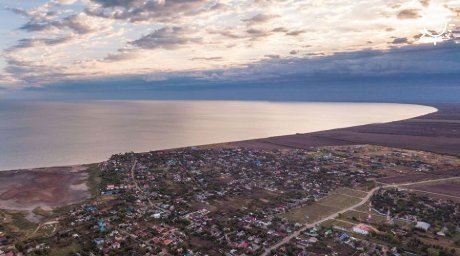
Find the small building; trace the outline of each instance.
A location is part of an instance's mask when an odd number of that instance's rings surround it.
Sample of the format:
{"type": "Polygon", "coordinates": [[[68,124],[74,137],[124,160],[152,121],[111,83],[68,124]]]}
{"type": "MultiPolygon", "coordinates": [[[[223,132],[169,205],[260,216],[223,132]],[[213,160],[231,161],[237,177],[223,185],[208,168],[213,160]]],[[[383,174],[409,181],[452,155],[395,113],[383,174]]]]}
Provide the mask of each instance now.
{"type": "Polygon", "coordinates": [[[100,232],[105,232],[107,228],[107,227],[106,223],[102,220],[99,220],[98,223],[98,228],[100,232]]]}
{"type": "Polygon", "coordinates": [[[307,242],[312,244],[318,242],[318,239],[315,237],[311,237],[307,240],[309,241],[307,242]]]}
{"type": "Polygon", "coordinates": [[[415,228],[418,229],[425,231],[429,231],[428,230],[431,226],[431,224],[425,222],[419,221],[418,223],[417,221],[415,228]]]}
{"type": "Polygon", "coordinates": [[[249,245],[250,244],[245,241],[241,242],[239,245],[238,243],[238,248],[247,248],[249,245]]]}
{"type": "Polygon", "coordinates": [[[371,229],[368,225],[364,224],[360,223],[362,224],[358,224],[354,226],[352,230],[353,230],[353,232],[363,235],[368,235],[371,229]]]}
{"type": "Polygon", "coordinates": [[[344,241],[348,239],[349,237],[346,233],[342,233],[339,238],[341,241],[344,241]]]}
{"type": "Polygon", "coordinates": [[[102,246],[104,243],[105,242],[103,238],[97,238],[92,241],[97,245],[95,246],[102,246]]]}

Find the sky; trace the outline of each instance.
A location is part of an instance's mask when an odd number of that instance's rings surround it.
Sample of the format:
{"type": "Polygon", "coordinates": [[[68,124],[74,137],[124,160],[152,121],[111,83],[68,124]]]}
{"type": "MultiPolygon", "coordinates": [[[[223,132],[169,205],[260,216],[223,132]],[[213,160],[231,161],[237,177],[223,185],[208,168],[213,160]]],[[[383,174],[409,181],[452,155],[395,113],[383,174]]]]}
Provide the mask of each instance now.
{"type": "Polygon", "coordinates": [[[210,0],[35,0],[31,1],[1,0],[0,44],[0,98],[95,98],[99,99],[126,98],[232,99],[390,101],[460,101],[460,83],[460,0],[450,0],[210,0]]]}

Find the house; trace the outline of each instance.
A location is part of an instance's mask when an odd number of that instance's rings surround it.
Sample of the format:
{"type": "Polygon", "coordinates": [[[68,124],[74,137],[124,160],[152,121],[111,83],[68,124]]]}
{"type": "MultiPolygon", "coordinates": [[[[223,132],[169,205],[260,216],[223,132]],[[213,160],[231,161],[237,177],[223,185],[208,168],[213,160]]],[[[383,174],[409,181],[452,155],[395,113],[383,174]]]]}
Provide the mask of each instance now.
{"type": "Polygon", "coordinates": [[[425,222],[419,221],[418,223],[417,221],[415,228],[418,229],[425,231],[427,231],[431,226],[431,224],[425,222]]]}
{"type": "Polygon", "coordinates": [[[246,248],[250,245],[245,241],[241,242],[238,246],[238,248],[246,248]]]}
{"type": "Polygon", "coordinates": [[[97,210],[96,206],[92,205],[88,205],[84,207],[87,212],[95,212],[97,210]]]}
{"type": "Polygon", "coordinates": [[[105,242],[103,238],[97,238],[92,241],[98,246],[102,246],[104,243],[105,242]]]}
{"type": "Polygon", "coordinates": [[[114,249],[119,249],[121,246],[122,245],[118,242],[115,242],[110,246],[114,249]]]}
{"type": "Polygon", "coordinates": [[[360,224],[355,225],[352,230],[353,230],[353,232],[363,235],[368,235],[371,229],[372,228],[368,226],[368,225],[360,223],[360,224]]]}
{"type": "Polygon", "coordinates": [[[310,237],[308,240],[309,243],[314,243],[318,242],[318,239],[315,237],[310,237]]]}
{"type": "Polygon", "coordinates": [[[107,227],[106,223],[102,220],[99,220],[98,223],[98,228],[100,232],[105,232],[107,227]]]}
{"type": "Polygon", "coordinates": [[[163,245],[167,246],[173,242],[173,241],[169,239],[165,239],[164,241],[163,239],[163,245]]]}
{"type": "Polygon", "coordinates": [[[438,236],[446,236],[446,232],[448,232],[448,229],[445,227],[443,227],[440,231],[436,233],[438,236]]]}
{"type": "Polygon", "coordinates": [[[348,239],[349,237],[346,233],[342,233],[339,238],[341,241],[344,241],[348,239]]]}

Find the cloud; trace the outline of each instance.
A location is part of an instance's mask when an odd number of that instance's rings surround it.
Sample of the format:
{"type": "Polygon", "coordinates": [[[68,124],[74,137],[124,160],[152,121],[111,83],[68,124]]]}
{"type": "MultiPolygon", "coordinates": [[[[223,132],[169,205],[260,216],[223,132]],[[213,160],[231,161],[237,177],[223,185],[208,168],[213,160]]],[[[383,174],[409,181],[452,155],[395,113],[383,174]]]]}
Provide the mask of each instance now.
{"type": "Polygon", "coordinates": [[[9,8],[7,7],[4,9],[9,10],[16,14],[27,17],[30,17],[31,15],[28,11],[20,8],[9,8]]]}
{"type": "Polygon", "coordinates": [[[395,38],[392,42],[392,44],[404,44],[408,43],[408,39],[406,38],[395,38]]]}
{"type": "Polygon", "coordinates": [[[154,20],[158,22],[166,22],[175,20],[183,16],[192,16],[203,12],[221,10],[222,5],[209,5],[208,0],[191,0],[187,1],[177,0],[170,1],[150,0],[93,0],[93,2],[99,4],[99,6],[90,6],[85,10],[87,14],[101,17],[121,20],[125,20],[131,22],[135,22],[150,21],[154,20]]]}
{"type": "Polygon", "coordinates": [[[265,55],[266,58],[271,59],[280,59],[280,56],[278,55],[272,55],[268,54],[270,55],[265,55]]]}
{"type": "MultiPolygon", "coordinates": [[[[16,3],[6,9],[18,15],[16,22],[19,29],[11,31],[3,46],[0,72],[25,83],[33,82],[42,85],[60,79],[92,79],[96,77],[153,76],[157,73],[162,77],[167,73],[205,72],[212,70],[222,70],[221,74],[233,74],[241,67],[252,67],[245,71],[273,66],[291,65],[290,61],[296,63],[304,69],[315,69],[309,65],[321,65],[316,62],[299,62],[299,60],[331,56],[338,57],[337,52],[355,52],[373,50],[379,51],[419,44],[414,38],[422,28],[417,20],[425,6],[435,7],[443,14],[454,13],[452,6],[445,4],[451,0],[440,0],[442,3],[415,0],[393,4],[381,0],[355,1],[340,0],[319,2],[288,0],[281,1],[269,0],[243,0],[239,1],[191,0],[45,0],[43,4],[30,8],[31,4],[16,3]],[[251,66],[258,62],[257,68],[251,66]]],[[[206,76],[216,79],[221,73],[206,76]]],[[[346,70],[347,65],[340,65],[340,69],[346,70]]],[[[275,77],[275,73],[265,73],[275,77]]]]}
{"type": "Polygon", "coordinates": [[[267,56],[269,58],[247,66],[242,68],[236,68],[213,73],[213,79],[224,81],[228,80],[236,81],[272,79],[276,73],[276,77],[286,76],[307,77],[328,77],[334,80],[340,81],[341,77],[345,76],[350,77],[369,77],[396,76],[404,74],[436,74],[440,76],[444,74],[457,74],[460,69],[460,46],[452,42],[436,48],[429,46],[408,46],[387,50],[366,50],[354,52],[346,52],[338,53],[328,56],[322,56],[298,58],[279,58],[279,56],[267,56]]]}
{"type": "Polygon", "coordinates": [[[251,29],[247,29],[246,32],[247,37],[251,40],[258,40],[262,38],[268,37],[274,34],[273,33],[273,32],[266,30],[250,28],[251,29]]]}
{"type": "Polygon", "coordinates": [[[249,25],[255,25],[262,24],[274,19],[275,18],[279,16],[277,15],[276,15],[258,14],[252,17],[247,19],[242,19],[249,25]]]}
{"type": "Polygon", "coordinates": [[[65,5],[69,5],[73,4],[78,0],[55,0],[60,4],[65,5]]]}
{"type": "Polygon", "coordinates": [[[223,57],[193,57],[195,58],[191,58],[191,60],[199,60],[214,61],[220,61],[224,59],[223,57]]]}
{"type": "Polygon", "coordinates": [[[8,65],[5,69],[6,72],[10,74],[16,74],[20,75],[20,79],[28,85],[31,86],[35,86],[40,85],[44,83],[51,83],[63,80],[75,74],[67,73],[63,68],[57,67],[52,67],[47,65],[39,64],[22,60],[8,59],[8,65]]]}
{"type": "Polygon", "coordinates": [[[306,32],[305,30],[297,30],[293,31],[290,31],[286,33],[286,35],[291,36],[297,36],[306,32]]]}
{"type": "Polygon", "coordinates": [[[428,7],[430,4],[430,0],[420,0],[420,3],[423,5],[421,6],[428,7]]]}
{"type": "Polygon", "coordinates": [[[415,9],[407,9],[400,11],[397,16],[399,20],[400,19],[416,19],[421,17],[419,13],[419,10],[415,9]]]}
{"type": "Polygon", "coordinates": [[[67,29],[79,34],[85,34],[97,31],[99,31],[105,24],[99,20],[97,20],[83,13],[72,15],[67,17],[62,20],[52,21],[47,21],[32,19],[20,28],[29,32],[45,32],[53,30],[63,30],[67,29]]]}
{"type": "Polygon", "coordinates": [[[137,50],[133,49],[119,49],[117,53],[112,53],[107,55],[102,61],[105,62],[116,62],[130,60],[138,57],[140,53],[137,50]]]}
{"type": "Polygon", "coordinates": [[[130,42],[134,46],[145,49],[155,49],[160,48],[170,50],[185,46],[191,43],[199,43],[203,40],[197,37],[190,37],[190,34],[193,33],[190,29],[183,27],[164,27],[153,32],[134,41],[130,42]]]}

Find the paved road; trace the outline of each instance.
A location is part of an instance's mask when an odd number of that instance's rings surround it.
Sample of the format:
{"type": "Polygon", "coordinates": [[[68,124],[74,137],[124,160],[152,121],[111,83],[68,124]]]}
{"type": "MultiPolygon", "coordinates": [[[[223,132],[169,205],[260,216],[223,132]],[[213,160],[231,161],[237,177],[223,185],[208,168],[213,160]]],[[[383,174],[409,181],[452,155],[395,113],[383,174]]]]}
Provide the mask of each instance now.
{"type": "Polygon", "coordinates": [[[359,202],[347,208],[330,215],[312,223],[306,224],[299,230],[296,231],[283,239],[274,245],[266,249],[262,255],[263,256],[267,256],[271,251],[276,249],[284,244],[288,243],[291,239],[298,236],[307,229],[312,228],[328,220],[334,219],[341,214],[359,207],[366,203],[378,189],[388,187],[396,187],[420,184],[439,181],[443,181],[455,179],[460,179],[460,177],[452,177],[448,178],[438,179],[414,182],[401,184],[388,184],[381,186],[375,188],[369,191],[365,197],[359,202]]]}

